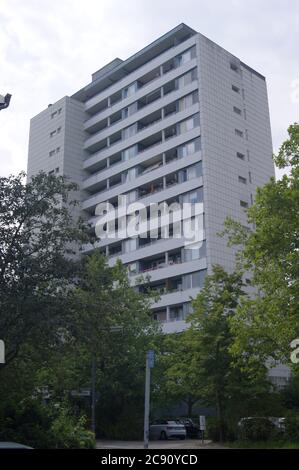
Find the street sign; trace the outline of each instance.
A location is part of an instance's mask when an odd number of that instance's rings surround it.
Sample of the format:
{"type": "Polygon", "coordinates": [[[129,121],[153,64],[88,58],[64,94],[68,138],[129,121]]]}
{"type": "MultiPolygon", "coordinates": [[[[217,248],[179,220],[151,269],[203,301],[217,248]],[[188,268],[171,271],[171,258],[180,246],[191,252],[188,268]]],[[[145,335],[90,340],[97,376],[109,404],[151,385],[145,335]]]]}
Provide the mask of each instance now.
{"type": "Polygon", "coordinates": [[[206,427],[206,417],[204,415],[200,415],[202,416],[199,416],[199,420],[200,428],[201,431],[205,431],[206,427]]]}
{"type": "Polygon", "coordinates": [[[148,354],[148,363],[150,368],[153,368],[154,367],[155,357],[155,351],[153,350],[149,350],[147,354],[148,354]]]}
{"type": "Polygon", "coordinates": [[[74,397],[90,397],[91,393],[91,390],[89,389],[85,389],[84,388],[77,390],[73,390],[71,391],[71,395],[74,397]]]}
{"type": "Polygon", "coordinates": [[[4,364],[5,362],[5,345],[3,340],[0,340],[0,364],[4,364]]]}

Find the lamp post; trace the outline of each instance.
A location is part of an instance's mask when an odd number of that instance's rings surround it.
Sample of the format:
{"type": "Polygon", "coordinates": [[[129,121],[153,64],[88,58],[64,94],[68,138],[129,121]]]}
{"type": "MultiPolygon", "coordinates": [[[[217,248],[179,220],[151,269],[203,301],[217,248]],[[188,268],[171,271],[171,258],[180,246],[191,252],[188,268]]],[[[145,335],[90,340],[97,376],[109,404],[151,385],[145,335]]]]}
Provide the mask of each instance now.
{"type": "Polygon", "coordinates": [[[151,370],[154,366],[155,354],[153,350],[149,350],[146,355],[145,388],[145,394],[144,417],[144,448],[148,450],[149,440],[149,425],[150,403],[150,375],[151,370]]]}
{"type": "Polygon", "coordinates": [[[7,94],[4,96],[0,95],[0,110],[7,108],[9,106],[12,94],[11,96],[11,94],[7,94]]]}
{"type": "Polygon", "coordinates": [[[5,344],[3,340],[0,340],[0,364],[5,364],[5,344]]]}

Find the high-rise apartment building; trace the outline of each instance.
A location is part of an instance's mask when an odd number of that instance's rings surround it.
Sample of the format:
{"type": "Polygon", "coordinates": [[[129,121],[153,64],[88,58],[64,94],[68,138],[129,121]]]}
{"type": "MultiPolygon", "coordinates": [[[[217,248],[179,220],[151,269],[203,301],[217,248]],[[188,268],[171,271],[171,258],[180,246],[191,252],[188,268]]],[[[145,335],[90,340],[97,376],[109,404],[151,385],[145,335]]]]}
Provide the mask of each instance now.
{"type": "MultiPolygon", "coordinates": [[[[164,323],[165,331],[177,331],[184,327],[184,320],[191,307],[191,298],[195,297],[202,285],[206,273],[211,271],[213,264],[219,264],[232,271],[234,264],[234,252],[218,234],[222,230],[225,217],[230,216],[246,224],[246,209],[252,204],[257,187],[265,184],[274,173],[269,113],[265,78],[233,55],[184,24],[181,24],[126,60],[116,59],[92,75],[92,81],[72,96],[63,98],[40,113],[31,120],[28,170],[29,177],[41,170],[58,175],[64,175],[79,184],[82,215],[92,224],[96,224],[95,209],[102,202],[109,202],[117,207],[119,195],[126,195],[129,202],[140,202],[149,210],[152,203],[203,203],[203,219],[202,242],[192,249],[186,245],[184,238],[154,239],[150,237],[112,238],[98,240],[97,245],[107,256],[111,265],[118,257],[129,267],[132,283],[142,274],[150,275],[150,285],[162,295],[153,306],[154,318],[164,323]]],[[[85,247],[86,252],[93,248],[85,247]]]]}

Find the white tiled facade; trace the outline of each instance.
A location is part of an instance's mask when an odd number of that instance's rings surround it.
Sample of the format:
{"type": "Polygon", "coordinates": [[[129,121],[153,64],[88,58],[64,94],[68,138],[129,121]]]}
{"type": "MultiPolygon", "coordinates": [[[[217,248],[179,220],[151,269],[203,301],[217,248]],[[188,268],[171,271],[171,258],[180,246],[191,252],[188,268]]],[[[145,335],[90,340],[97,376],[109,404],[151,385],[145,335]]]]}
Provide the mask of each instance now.
{"type": "MultiPolygon", "coordinates": [[[[33,118],[31,123],[28,168],[28,178],[41,170],[67,176],[79,184],[82,215],[94,225],[96,205],[107,200],[115,205],[118,195],[126,194],[130,201],[139,201],[149,207],[152,202],[193,201],[203,202],[204,214],[203,246],[198,250],[186,250],[183,239],[156,240],[130,239],[99,240],[98,245],[107,256],[111,266],[118,257],[130,267],[132,283],[142,274],[150,275],[151,286],[162,293],[159,301],[153,305],[153,316],[164,323],[165,331],[177,331],[185,327],[184,319],[190,310],[190,299],[195,297],[203,282],[206,272],[210,272],[213,264],[219,263],[231,271],[234,265],[234,253],[217,234],[223,229],[223,221],[229,215],[247,224],[244,209],[252,204],[256,188],[265,184],[274,173],[269,114],[265,79],[234,56],[186,25],[181,24],[127,60],[116,59],[92,76],[92,82],[72,96],[63,98],[33,118]]],[[[92,248],[85,247],[86,253],[92,248]]]]}

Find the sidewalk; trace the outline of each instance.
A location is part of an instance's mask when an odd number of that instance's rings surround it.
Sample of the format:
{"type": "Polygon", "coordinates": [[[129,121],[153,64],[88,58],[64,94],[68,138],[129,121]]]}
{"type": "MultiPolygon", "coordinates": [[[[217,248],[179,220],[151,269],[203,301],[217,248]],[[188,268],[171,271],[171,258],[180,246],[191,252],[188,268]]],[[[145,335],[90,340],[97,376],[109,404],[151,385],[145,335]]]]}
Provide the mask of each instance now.
{"type": "MultiPolygon", "coordinates": [[[[195,439],[182,441],[173,440],[161,441],[151,441],[149,444],[149,449],[226,449],[227,447],[222,446],[206,439],[203,445],[201,441],[195,439]]],[[[102,440],[98,440],[96,446],[97,449],[143,449],[143,442],[139,441],[124,441],[102,440]]]]}

